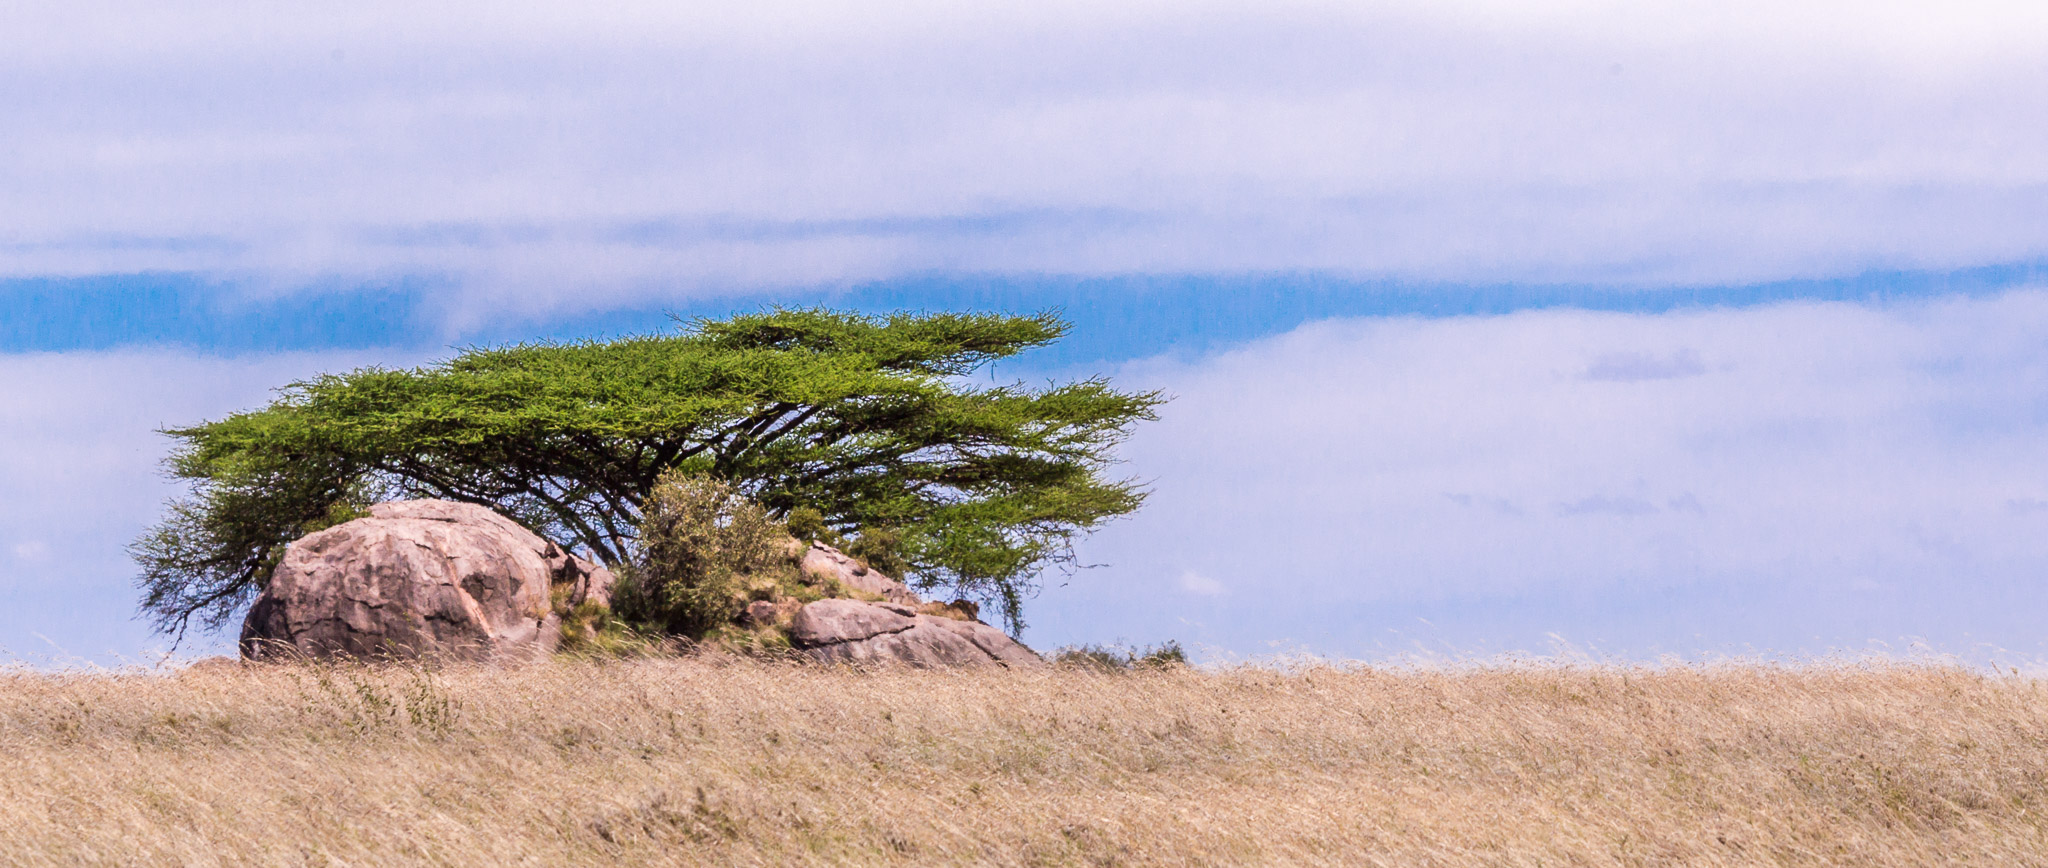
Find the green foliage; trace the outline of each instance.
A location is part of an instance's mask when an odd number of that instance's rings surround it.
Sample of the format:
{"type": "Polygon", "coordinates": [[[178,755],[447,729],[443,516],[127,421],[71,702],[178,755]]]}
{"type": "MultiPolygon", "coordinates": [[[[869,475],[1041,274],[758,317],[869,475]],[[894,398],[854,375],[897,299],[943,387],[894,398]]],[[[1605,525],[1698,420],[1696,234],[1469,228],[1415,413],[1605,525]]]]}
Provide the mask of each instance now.
{"type": "Polygon", "coordinates": [[[1145,668],[1168,668],[1188,665],[1187,657],[1183,649],[1177,641],[1171,640],[1157,647],[1146,649],[1133,660],[1133,666],[1145,668]]]}
{"type": "Polygon", "coordinates": [[[1107,478],[1111,448],[1162,401],[1156,393],[1120,393],[1098,378],[1032,389],[1021,385],[973,386],[967,376],[991,362],[1057,340],[1068,327],[1053,316],[910,314],[873,317],[822,310],[775,310],[717,321],[695,320],[676,333],[613,340],[471,349],[446,362],[411,370],[363,369],[290,384],[269,407],[166,432],[180,441],[168,469],[193,485],[193,496],[171,503],[168,517],[131,547],[142,568],[143,610],[161,630],[180,631],[194,618],[210,628],[225,623],[267,580],[284,545],[306,527],[365,497],[436,497],[483,504],[620,570],[637,558],[642,509],[666,471],[677,470],[725,481],[779,518],[805,506],[818,511],[815,532],[834,534],[886,572],[889,564],[915,586],[993,602],[1013,628],[1021,627],[1021,605],[1043,567],[1070,562],[1072,539],[1138,507],[1144,496],[1134,482],[1107,478]]]}
{"type": "Polygon", "coordinates": [[[1096,645],[1075,646],[1061,649],[1053,656],[1056,665],[1113,672],[1169,668],[1186,666],[1188,661],[1185,652],[1178,642],[1170,640],[1160,645],[1143,648],[1130,648],[1096,645]]]}
{"type": "Polygon", "coordinates": [[[838,534],[829,527],[822,512],[813,507],[805,506],[792,509],[785,518],[785,524],[791,536],[802,542],[821,541],[837,547],[842,541],[838,534]]]}
{"type": "Polygon", "coordinates": [[[869,567],[892,577],[903,577],[913,568],[903,554],[903,534],[894,528],[875,527],[864,529],[858,537],[844,547],[845,553],[861,561],[869,567]]]}
{"type": "Polygon", "coordinates": [[[636,562],[633,606],[620,614],[630,619],[655,624],[667,631],[694,638],[732,623],[753,595],[751,584],[775,572],[796,573],[786,550],[788,534],[766,511],[721,480],[672,470],[664,475],[644,505],[640,538],[641,558],[636,562]]]}

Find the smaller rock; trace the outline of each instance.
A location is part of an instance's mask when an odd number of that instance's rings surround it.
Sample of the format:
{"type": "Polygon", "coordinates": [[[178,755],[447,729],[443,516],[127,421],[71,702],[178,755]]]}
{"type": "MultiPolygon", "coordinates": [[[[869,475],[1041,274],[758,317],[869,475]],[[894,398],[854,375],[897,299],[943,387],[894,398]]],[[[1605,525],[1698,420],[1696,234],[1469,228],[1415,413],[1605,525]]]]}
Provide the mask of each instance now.
{"type": "Polygon", "coordinates": [[[813,542],[801,559],[801,569],[807,581],[814,584],[836,581],[848,588],[880,596],[892,603],[916,605],[922,601],[904,584],[878,571],[872,570],[835,548],[820,542],[813,542]]]}
{"type": "MultiPolygon", "coordinates": [[[[594,603],[607,609],[611,607],[615,576],[609,569],[579,556],[562,553],[562,562],[554,571],[554,584],[567,584],[571,587],[565,603],[571,610],[586,603],[594,603]]],[[[558,546],[554,551],[560,553],[558,546]]]]}
{"type": "Polygon", "coordinates": [[[893,662],[928,668],[996,664],[1013,667],[1043,666],[1042,658],[1001,631],[980,622],[924,615],[906,605],[830,598],[809,604],[797,612],[790,629],[792,645],[816,661],[830,663],[893,662]]]}
{"type": "Polygon", "coordinates": [[[1037,654],[1002,631],[985,623],[946,618],[922,618],[921,621],[965,639],[991,659],[1006,665],[1017,666],[1041,665],[1044,661],[1037,654]]]}
{"type": "Polygon", "coordinates": [[[906,630],[879,634],[868,639],[803,648],[804,652],[821,663],[899,663],[921,668],[942,668],[984,665],[995,661],[966,638],[936,626],[936,622],[956,623],[945,619],[919,618],[906,630]]]}
{"type": "Polygon", "coordinates": [[[842,599],[827,599],[808,604],[795,614],[791,627],[791,640],[800,646],[820,646],[865,640],[881,634],[908,630],[915,622],[915,613],[899,605],[867,603],[863,601],[842,599]]]}

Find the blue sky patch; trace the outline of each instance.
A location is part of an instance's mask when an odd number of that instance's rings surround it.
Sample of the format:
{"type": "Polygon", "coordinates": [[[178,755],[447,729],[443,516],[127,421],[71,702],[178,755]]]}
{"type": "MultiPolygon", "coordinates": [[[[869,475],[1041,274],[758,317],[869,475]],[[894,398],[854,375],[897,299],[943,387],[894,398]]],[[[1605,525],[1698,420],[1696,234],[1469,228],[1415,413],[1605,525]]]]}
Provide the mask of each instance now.
{"type": "MultiPolygon", "coordinates": [[[[1056,308],[1076,327],[1069,339],[1035,356],[1034,364],[1055,368],[1177,353],[1200,354],[1328,318],[1473,316],[1552,308],[1657,313],[1696,308],[1744,307],[1787,301],[1849,301],[1876,305],[1949,296],[1981,296],[2048,281],[2048,262],[2037,261],[1945,271],[1874,271],[1849,277],[1681,288],[1622,288],[1580,285],[1462,285],[1360,280],[1321,274],[1102,277],[929,275],[842,288],[817,288],[624,306],[537,319],[517,314],[490,316],[462,310],[467,327],[447,327],[456,295],[446,285],[423,279],[354,286],[317,286],[263,296],[230,282],[174,273],[0,281],[0,352],[43,352],[167,345],[215,354],[373,348],[423,349],[532,340],[571,340],[670,329],[674,317],[715,317],[771,305],[828,306],[877,313],[901,310],[965,310],[1025,313],[1056,308]]],[[[1620,376],[1609,358],[1595,365],[1595,376],[1620,376]]]]}

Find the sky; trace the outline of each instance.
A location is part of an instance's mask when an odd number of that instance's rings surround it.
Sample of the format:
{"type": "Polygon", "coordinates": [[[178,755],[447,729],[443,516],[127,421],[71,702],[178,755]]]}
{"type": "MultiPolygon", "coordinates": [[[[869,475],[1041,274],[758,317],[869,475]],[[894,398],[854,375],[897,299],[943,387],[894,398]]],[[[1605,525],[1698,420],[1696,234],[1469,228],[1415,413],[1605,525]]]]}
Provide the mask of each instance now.
{"type": "MultiPolygon", "coordinates": [[[[1034,382],[1099,374],[1174,397],[1119,455],[1151,500],[1082,544],[1083,571],[1052,575],[1027,610],[1031,645],[1181,642],[1206,660],[1302,654],[1369,659],[1571,654],[1635,660],[1926,652],[2023,665],[2048,652],[2036,614],[2048,597],[2048,179],[2048,6],[1997,2],[831,3],[0,3],[0,435],[0,656],[57,664],[145,660],[166,645],[134,617],[133,569],[122,549],[178,490],[155,469],[169,443],[154,430],[261,406],[282,383],[318,372],[441,360],[467,345],[650,333],[673,321],[784,304],[887,310],[1061,311],[1075,326],[1062,344],[997,366],[994,377],[1034,382]]],[[[213,635],[187,641],[187,654],[225,648],[213,635]]]]}

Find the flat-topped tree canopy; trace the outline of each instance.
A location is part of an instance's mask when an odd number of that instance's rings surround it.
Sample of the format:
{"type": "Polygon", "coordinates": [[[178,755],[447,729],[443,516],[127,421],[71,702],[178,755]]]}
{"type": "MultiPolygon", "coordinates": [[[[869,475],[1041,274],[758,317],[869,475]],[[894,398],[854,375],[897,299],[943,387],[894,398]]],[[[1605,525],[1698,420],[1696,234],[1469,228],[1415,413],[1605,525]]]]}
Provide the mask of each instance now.
{"type": "Polygon", "coordinates": [[[816,508],[834,529],[855,537],[882,529],[897,538],[913,584],[991,602],[1014,629],[1021,625],[1021,604],[1043,567],[1070,559],[1071,540],[1140,505],[1144,494],[1133,480],[1109,478],[1110,450],[1164,400],[1155,392],[1120,393],[1101,377],[1034,389],[1017,384],[978,388],[966,378],[989,363],[1058,340],[1069,327],[1054,315],[923,313],[877,317],[819,309],[776,309],[719,320],[686,320],[675,334],[469,349],[444,362],[408,370],[366,368],[290,384],[269,407],[165,433],[180,441],[166,465],[194,489],[130,549],[141,567],[142,610],[163,631],[181,634],[195,618],[208,629],[228,623],[263,586],[287,543],[312,530],[349,518],[379,498],[430,497],[484,504],[615,567],[632,559],[641,505],[663,472],[673,466],[727,480],[780,517],[799,507],[816,508]]]}

